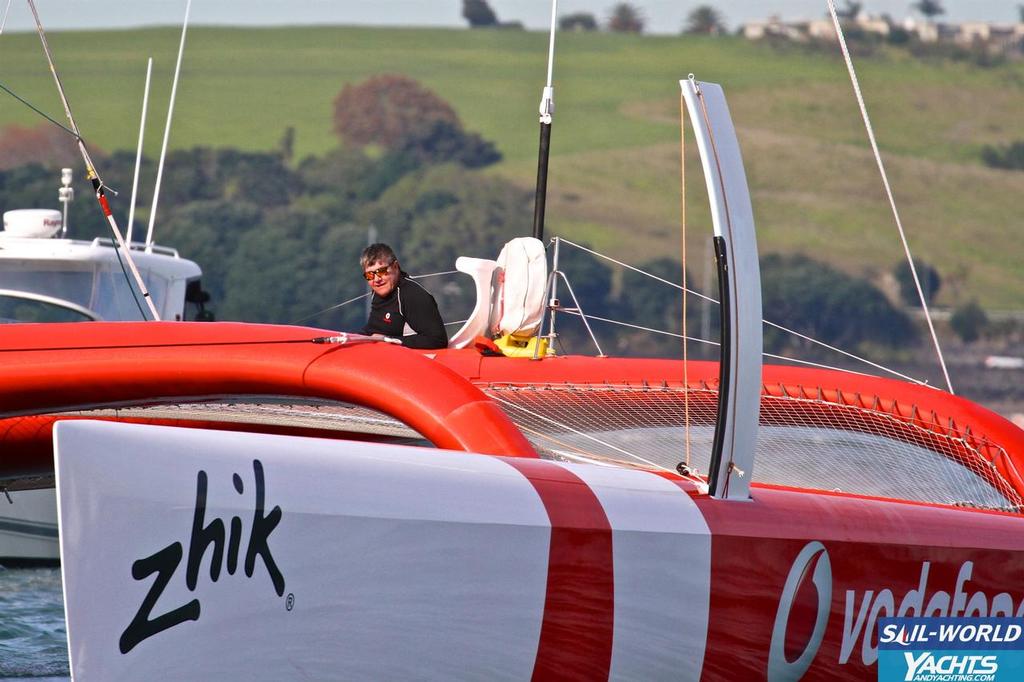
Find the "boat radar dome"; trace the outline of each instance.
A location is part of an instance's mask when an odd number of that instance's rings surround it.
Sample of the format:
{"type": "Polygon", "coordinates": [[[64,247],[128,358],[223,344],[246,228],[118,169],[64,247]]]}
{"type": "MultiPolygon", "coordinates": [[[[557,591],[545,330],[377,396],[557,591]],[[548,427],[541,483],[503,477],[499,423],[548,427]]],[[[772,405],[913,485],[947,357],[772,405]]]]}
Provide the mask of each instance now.
{"type": "Polygon", "coordinates": [[[29,238],[49,238],[55,235],[62,227],[62,217],[60,211],[48,209],[20,209],[3,212],[3,236],[29,238]]]}

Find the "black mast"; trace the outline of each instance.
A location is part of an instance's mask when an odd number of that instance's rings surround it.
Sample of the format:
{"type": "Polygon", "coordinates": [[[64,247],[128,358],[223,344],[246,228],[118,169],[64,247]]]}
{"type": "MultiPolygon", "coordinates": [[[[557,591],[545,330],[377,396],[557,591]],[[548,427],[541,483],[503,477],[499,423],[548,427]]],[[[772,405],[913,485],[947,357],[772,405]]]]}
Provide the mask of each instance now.
{"type": "Polygon", "coordinates": [[[540,141],[533,227],[533,237],[543,241],[548,167],[551,131],[554,108],[554,99],[552,83],[552,77],[557,9],[557,0],[552,0],[552,8],[547,77],[547,81],[542,93],[542,97],[539,108],[540,119],[540,141]]]}

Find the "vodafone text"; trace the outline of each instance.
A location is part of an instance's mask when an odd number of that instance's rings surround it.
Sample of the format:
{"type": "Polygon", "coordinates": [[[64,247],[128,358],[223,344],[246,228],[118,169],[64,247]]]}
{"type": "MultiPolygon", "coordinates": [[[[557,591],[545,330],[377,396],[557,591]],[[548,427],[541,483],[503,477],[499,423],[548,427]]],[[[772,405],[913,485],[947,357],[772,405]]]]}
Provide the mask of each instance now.
{"type": "MultiPolygon", "coordinates": [[[[1017,605],[1009,593],[1001,592],[992,596],[981,590],[972,591],[970,585],[974,565],[972,561],[966,561],[961,564],[951,589],[929,591],[928,581],[931,563],[926,561],[922,562],[917,589],[910,590],[901,596],[895,595],[891,589],[869,590],[859,593],[855,590],[846,590],[839,664],[847,663],[859,643],[862,662],[866,665],[875,664],[878,654],[877,645],[872,643],[872,633],[876,631],[878,619],[884,617],[1024,617],[1024,599],[1017,605]]],[[[947,633],[952,637],[966,634],[961,630],[947,633]]],[[[976,630],[971,635],[977,642],[979,634],[976,630]]],[[[1004,631],[1000,636],[1005,638],[1009,633],[1004,631]]]]}

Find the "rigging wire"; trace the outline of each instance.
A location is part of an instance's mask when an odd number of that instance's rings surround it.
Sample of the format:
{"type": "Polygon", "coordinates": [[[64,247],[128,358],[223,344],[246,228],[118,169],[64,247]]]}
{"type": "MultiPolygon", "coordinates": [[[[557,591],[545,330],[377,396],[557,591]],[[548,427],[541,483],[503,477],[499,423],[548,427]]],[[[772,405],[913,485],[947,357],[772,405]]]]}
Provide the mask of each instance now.
{"type": "MultiPolygon", "coordinates": [[[[310,315],[300,318],[289,323],[292,325],[307,321],[326,313],[340,308],[365,298],[371,296],[373,292],[367,292],[365,293],[319,311],[310,315]]],[[[410,278],[416,280],[445,275],[456,274],[461,271],[455,270],[443,271],[414,276],[410,275],[410,278]]]]}
{"type": "Polygon", "coordinates": [[[72,130],[50,116],[14,92],[2,83],[0,83],[0,88],[25,105],[51,123],[55,125],[77,139],[80,137],[72,130]]]}
{"type": "MultiPolygon", "coordinates": [[[[715,347],[720,347],[720,342],[642,326],[602,317],[588,314],[582,314],[573,310],[562,310],[563,313],[587,318],[593,320],[656,334],[682,339],[715,347]]],[[[865,373],[825,364],[767,352],[762,352],[763,357],[814,367],[857,374],[863,376],[872,376],[865,373]]],[[[926,387],[932,386],[922,381],[883,367],[877,368],[911,383],[926,387]]]]}
{"type": "MultiPolygon", "coordinates": [[[[45,55],[67,118],[74,135],[81,155],[86,166],[87,177],[92,183],[97,200],[113,232],[120,249],[124,250],[124,257],[155,321],[160,318],[149,292],[132,258],[114,217],[105,194],[106,187],[95,168],[73,116],[61,81],[55,66],[53,59],[34,0],[27,0],[30,7],[45,55]]],[[[144,319],[146,316],[136,296],[136,301],[144,319]]],[[[129,280],[129,288],[135,298],[135,293],[129,280]]]]}
{"type": "Polygon", "coordinates": [[[492,400],[507,405],[509,409],[520,411],[534,418],[553,425],[579,436],[589,440],[663,471],[675,472],[659,464],[614,445],[585,432],[561,423],[542,414],[533,411],[519,404],[514,403],[492,394],[492,400]]]}
{"type": "Polygon", "coordinates": [[[321,315],[370,296],[372,292],[368,292],[361,295],[354,297],[335,305],[329,307],[307,316],[295,320],[288,323],[290,325],[295,325],[315,318],[321,315]]]}
{"type": "Polygon", "coordinates": [[[6,6],[2,20],[0,20],[0,36],[3,33],[9,13],[10,8],[13,0],[8,0],[6,6]]]}
{"type": "MultiPolygon", "coordinates": [[[[70,135],[78,141],[84,142],[83,138],[73,130],[62,124],[17,94],[2,83],[0,83],[0,88],[22,103],[45,119],[70,135]]],[[[145,318],[145,313],[142,304],[138,299],[138,296],[131,284],[132,279],[126,267],[122,256],[119,249],[115,247],[115,254],[120,268],[126,280],[131,295],[143,318],[145,318]]]]}
{"type": "MultiPolygon", "coordinates": [[[[795,336],[810,343],[870,366],[881,371],[914,383],[926,386],[932,386],[926,382],[912,378],[894,370],[852,353],[768,320],[762,319],[763,323],[778,330],[795,336]]],[[[563,238],[561,241],[603,259],[658,281],[716,305],[720,302],[713,298],[692,290],[686,289],[680,285],[580,245],[563,238]]]]}
{"type": "Polygon", "coordinates": [[[940,365],[950,394],[954,391],[925,296],[917,272],[885,168],[876,140],[849,51],[833,0],[827,0],[828,7],[837,35],[839,43],[847,68],[869,140],[895,221],[907,260],[923,310],[940,365]]]}

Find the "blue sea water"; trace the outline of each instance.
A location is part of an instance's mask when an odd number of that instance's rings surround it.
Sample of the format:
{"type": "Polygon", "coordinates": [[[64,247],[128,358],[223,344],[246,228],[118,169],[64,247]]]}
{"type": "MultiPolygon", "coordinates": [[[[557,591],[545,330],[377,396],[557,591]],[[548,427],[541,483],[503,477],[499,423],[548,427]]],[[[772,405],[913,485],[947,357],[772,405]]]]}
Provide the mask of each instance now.
{"type": "Polygon", "coordinates": [[[6,569],[0,566],[0,681],[30,679],[36,682],[47,680],[69,680],[69,668],[60,573],[59,568],[26,568],[6,569]]]}

